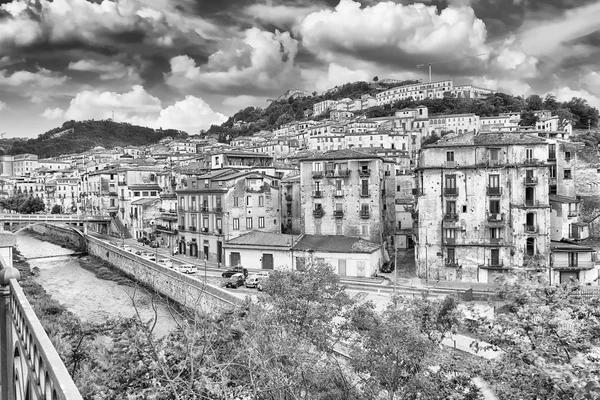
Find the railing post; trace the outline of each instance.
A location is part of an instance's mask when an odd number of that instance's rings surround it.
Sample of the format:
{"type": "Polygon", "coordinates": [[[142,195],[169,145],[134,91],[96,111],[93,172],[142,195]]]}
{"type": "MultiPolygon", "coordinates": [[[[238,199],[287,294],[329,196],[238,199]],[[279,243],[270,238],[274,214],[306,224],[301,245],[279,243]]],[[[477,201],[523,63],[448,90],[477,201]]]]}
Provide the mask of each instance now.
{"type": "Polygon", "coordinates": [[[13,387],[13,371],[12,330],[13,324],[11,320],[12,318],[10,310],[10,287],[9,283],[10,279],[19,279],[20,275],[19,271],[12,267],[3,265],[6,263],[2,262],[3,269],[0,270],[0,367],[0,399],[15,400],[15,393],[11,390],[13,387]]]}

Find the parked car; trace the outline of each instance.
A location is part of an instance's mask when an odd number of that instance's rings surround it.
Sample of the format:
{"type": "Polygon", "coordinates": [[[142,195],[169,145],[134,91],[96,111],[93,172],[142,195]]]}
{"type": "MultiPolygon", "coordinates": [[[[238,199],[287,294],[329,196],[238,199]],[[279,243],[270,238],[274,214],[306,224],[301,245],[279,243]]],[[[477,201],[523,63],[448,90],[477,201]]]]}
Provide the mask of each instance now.
{"type": "Polygon", "coordinates": [[[390,262],[386,262],[380,267],[380,271],[383,273],[389,273],[395,270],[395,265],[394,261],[388,261],[390,262]]]}
{"type": "Polygon", "coordinates": [[[160,259],[156,260],[156,263],[165,267],[169,268],[173,268],[173,262],[169,259],[160,259]]]}
{"type": "Polygon", "coordinates": [[[245,286],[249,288],[258,288],[260,284],[266,280],[269,276],[269,272],[267,271],[261,271],[252,274],[247,277],[245,282],[245,286]]]}
{"type": "Polygon", "coordinates": [[[159,247],[159,243],[156,241],[152,241],[148,243],[147,244],[152,248],[157,248],[159,247]]]}
{"type": "Polygon", "coordinates": [[[131,247],[132,246],[127,245],[123,245],[123,244],[118,247],[122,248],[125,251],[131,252],[133,251],[131,247]]]}
{"type": "Polygon", "coordinates": [[[245,279],[243,274],[241,273],[236,273],[232,275],[231,275],[225,285],[228,288],[237,288],[240,286],[244,285],[245,279]]]}
{"type": "Polygon", "coordinates": [[[145,237],[141,237],[137,239],[137,241],[144,244],[148,244],[149,243],[149,239],[145,237]]]}
{"type": "Polygon", "coordinates": [[[228,278],[235,274],[239,273],[243,274],[244,278],[248,276],[248,271],[247,269],[242,267],[243,266],[235,266],[222,273],[222,277],[227,278],[228,278]]]}
{"type": "Polygon", "coordinates": [[[175,270],[182,273],[188,274],[192,274],[196,273],[196,266],[191,264],[183,264],[175,268],[175,270]]]}

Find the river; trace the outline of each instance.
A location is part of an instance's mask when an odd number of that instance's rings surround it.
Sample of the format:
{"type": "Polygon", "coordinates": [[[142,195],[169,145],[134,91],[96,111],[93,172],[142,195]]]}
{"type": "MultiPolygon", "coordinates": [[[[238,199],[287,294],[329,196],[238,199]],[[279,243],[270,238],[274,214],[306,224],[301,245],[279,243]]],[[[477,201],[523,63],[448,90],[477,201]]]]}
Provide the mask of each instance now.
{"type": "MultiPolygon", "coordinates": [[[[152,306],[152,296],[140,287],[124,286],[112,281],[97,278],[93,273],[81,267],[76,257],[70,256],[74,251],[31,237],[26,232],[22,232],[17,235],[17,246],[23,256],[27,258],[32,269],[37,267],[40,273],[34,279],[56,300],[83,321],[100,323],[110,318],[131,317],[136,315],[136,309],[134,301],[141,318],[145,321],[154,318],[154,312],[152,306]]],[[[159,337],[166,335],[175,326],[175,321],[168,308],[161,300],[157,300],[157,321],[154,332],[159,337]]]]}

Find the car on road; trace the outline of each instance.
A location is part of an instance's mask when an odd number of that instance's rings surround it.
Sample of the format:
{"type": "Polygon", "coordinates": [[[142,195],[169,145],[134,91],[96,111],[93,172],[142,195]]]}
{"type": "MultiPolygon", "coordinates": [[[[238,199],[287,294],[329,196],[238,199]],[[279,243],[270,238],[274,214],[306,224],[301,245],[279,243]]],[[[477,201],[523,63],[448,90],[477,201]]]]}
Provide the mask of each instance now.
{"type": "Polygon", "coordinates": [[[222,277],[227,278],[229,278],[235,274],[239,273],[243,274],[244,278],[248,276],[248,271],[247,269],[242,267],[243,266],[234,266],[222,273],[222,277]]]}
{"type": "Polygon", "coordinates": [[[395,270],[395,265],[394,261],[388,261],[390,262],[386,262],[380,267],[380,271],[383,273],[389,273],[395,270]]]}
{"type": "Polygon", "coordinates": [[[180,272],[186,274],[195,274],[197,269],[195,265],[189,264],[183,264],[174,268],[178,272],[180,272]]]}
{"type": "Polygon", "coordinates": [[[173,262],[169,259],[168,259],[162,258],[164,259],[160,259],[156,260],[156,263],[165,267],[169,268],[173,268],[173,262]]]}
{"type": "Polygon", "coordinates": [[[228,288],[237,288],[240,286],[244,285],[245,279],[243,274],[241,273],[236,273],[232,275],[231,275],[225,285],[228,288]]]}

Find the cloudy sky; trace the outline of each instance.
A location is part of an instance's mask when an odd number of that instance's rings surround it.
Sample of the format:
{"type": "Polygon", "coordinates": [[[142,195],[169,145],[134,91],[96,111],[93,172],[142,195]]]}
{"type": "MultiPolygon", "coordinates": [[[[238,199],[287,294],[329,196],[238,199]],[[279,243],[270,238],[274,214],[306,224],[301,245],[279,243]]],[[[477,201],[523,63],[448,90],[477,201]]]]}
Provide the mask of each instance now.
{"type": "Polygon", "coordinates": [[[419,1],[323,0],[0,0],[0,132],[10,136],[34,137],[69,120],[112,118],[148,126],[182,129],[192,133],[222,121],[238,109],[250,105],[265,106],[266,99],[276,97],[289,88],[321,91],[342,83],[373,78],[428,79],[426,69],[416,69],[417,64],[433,62],[433,80],[452,78],[457,84],[470,83],[519,95],[554,93],[560,100],[580,96],[600,108],[600,3],[596,0],[423,0],[419,1]]]}

